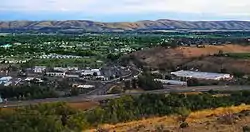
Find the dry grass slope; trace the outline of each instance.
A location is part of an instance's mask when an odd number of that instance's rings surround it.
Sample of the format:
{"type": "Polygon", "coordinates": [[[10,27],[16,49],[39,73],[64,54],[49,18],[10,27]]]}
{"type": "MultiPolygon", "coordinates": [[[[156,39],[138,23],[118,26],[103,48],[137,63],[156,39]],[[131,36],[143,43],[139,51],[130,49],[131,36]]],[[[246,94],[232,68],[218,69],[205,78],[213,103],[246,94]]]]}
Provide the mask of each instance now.
{"type": "MultiPolygon", "coordinates": [[[[212,110],[204,110],[191,113],[189,117],[188,116],[187,121],[190,127],[184,129],[180,129],[179,127],[180,123],[177,116],[173,115],[174,116],[158,117],[148,119],[144,119],[139,121],[135,121],[126,123],[121,123],[114,125],[108,125],[110,124],[103,125],[99,127],[103,130],[106,130],[110,132],[116,131],[117,132],[132,132],[157,131],[158,128],[163,128],[163,129],[175,132],[181,131],[186,132],[214,132],[218,131],[223,132],[240,132],[242,131],[242,127],[248,124],[250,124],[250,118],[249,116],[241,118],[241,119],[237,121],[237,123],[230,125],[224,124],[217,121],[218,117],[225,115],[242,112],[242,111],[246,110],[250,110],[250,106],[248,105],[242,105],[238,106],[234,106],[225,108],[219,108],[212,110]]],[[[96,132],[97,130],[98,129],[94,129],[90,130],[85,131],[87,132],[96,132]]]]}
{"type": "Polygon", "coordinates": [[[91,109],[96,107],[100,104],[97,102],[75,102],[73,103],[68,103],[69,106],[76,109],[85,110],[91,109]]]}
{"type": "Polygon", "coordinates": [[[239,60],[222,57],[217,57],[209,56],[204,59],[191,61],[194,59],[202,56],[206,56],[211,55],[218,54],[220,50],[224,52],[225,53],[249,53],[250,51],[250,46],[246,46],[236,45],[230,44],[232,45],[225,45],[217,46],[209,45],[204,48],[190,47],[180,47],[173,49],[171,49],[160,47],[153,48],[141,51],[136,52],[131,55],[133,55],[140,61],[146,64],[151,67],[156,68],[162,67],[164,68],[168,68],[172,66],[175,67],[179,65],[183,65],[185,64],[190,67],[198,67],[202,69],[209,69],[206,67],[212,67],[216,68],[210,70],[216,72],[221,69],[221,66],[224,66],[233,69],[231,70],[239,69],[243,70],[249,73],[250,73],[250,68],[248,68],[250,64],[250,61],[246,60],[238,59],[239,60]]]}

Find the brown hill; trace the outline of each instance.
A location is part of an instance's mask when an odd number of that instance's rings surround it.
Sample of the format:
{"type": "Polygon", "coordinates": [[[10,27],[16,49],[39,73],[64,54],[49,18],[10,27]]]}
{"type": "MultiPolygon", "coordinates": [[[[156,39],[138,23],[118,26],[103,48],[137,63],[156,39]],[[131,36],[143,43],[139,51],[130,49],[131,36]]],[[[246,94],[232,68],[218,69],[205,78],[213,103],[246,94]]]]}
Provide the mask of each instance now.
{"type": "Polygon", "coordinates": [[[233,74],[235,73],[250,74],[250,60],[248,59],[235,59],[228,57],[219,57],[209,56],[200,59],[196,59],[187,63],[186,63],[182,66],[185,67],[188,69],[195,68],[195,69],[199,69],[200,71],[213,72],[221,72],[222,67],[227,72],[233,74]]]}
{"type": "Polygon", "coordinates": [[[212,71],[217,72],[223,67],[233,71],[238,70],[243,72],[250,73],[250,60],[244,59],[235,59],[227,57],[222,57],[208,56],[211,55],[218,54],[220,50],[224,52],[225,53],[250,53],[250,46],[231,45],[227,45],[215,46],[209,45],[204,48],[190,47],[179,47],[174,49],[170,48],[168,48],[158,47],[145,50],[136,52],[132,54],[135,57],[141,62],[153,68],[163,68],[170,69],[175,68],[179,66],[186,66],[189,68],[197,68],[204,71],[212,71]]]}
{"type": "Polygon", "coordinates": [[[26,29],[35,30],[43,30],[45,29],[62,30],[76,29],[84,31],[93,31],[97,32],[114,31],[126,31],[149,30],[174,30],[178,29],[199,30],[250,30],[250,22],[246,21],[180,21],[164,19],[160,19],[162,20],[153,21],[149,21],[127,22],[119,22],[109,23],[99,22],[80,20],[57,21],[4,21],[0,22],[0,31],[3,30],[28,30],[26,29]]]}

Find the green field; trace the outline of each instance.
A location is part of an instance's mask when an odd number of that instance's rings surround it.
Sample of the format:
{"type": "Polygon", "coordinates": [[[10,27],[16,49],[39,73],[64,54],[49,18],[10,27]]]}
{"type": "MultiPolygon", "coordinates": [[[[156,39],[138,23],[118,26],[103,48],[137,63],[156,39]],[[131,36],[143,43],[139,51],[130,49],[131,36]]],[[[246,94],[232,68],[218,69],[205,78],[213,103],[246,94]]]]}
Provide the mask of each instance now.
{"type": "Polygon", "coordinates": [[[240,59],[249,59],[250,57],[250,53],[227,53],[226,56],[231,58],[240,59]]]}

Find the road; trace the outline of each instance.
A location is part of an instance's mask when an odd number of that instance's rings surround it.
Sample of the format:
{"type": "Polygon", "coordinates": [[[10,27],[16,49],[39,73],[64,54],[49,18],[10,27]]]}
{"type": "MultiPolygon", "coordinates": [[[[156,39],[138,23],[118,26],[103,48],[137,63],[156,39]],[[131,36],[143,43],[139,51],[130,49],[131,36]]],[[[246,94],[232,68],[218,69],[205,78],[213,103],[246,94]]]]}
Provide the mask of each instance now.
{"type": "Polygon", "coordinates": [[[42,103],[55,102],[73,102],[92,101],[98,101],[116,98],[122,97],[120,96],[125,95],[132,95],[151,94],[155,94],[174,93],[193,92],[204,92],[212,90],[219,91],[232,91],[249,90],[250,92],[250,86],[203,86],[201,87],[178,87],[165,89],[159,90],[150,91],[133,93],[121,94],[103,95],[82,95],[74,97],[60,98],[55,98],[45,99],[26,101],[20,101],[22,102],[15,101],[11,101],[6,104],[0,104],[0,108],[7,107],[15,107],[31,105],[42,103]]]}
{"type": "Polygon", "coordinates": [[[107,94],[107,90],[108,91],[110,87],[114,86],[116,83],[120,82],[120,78],[127,79],[131,79],[135,77],[133,76],[137,76],[141,73],[138,69],[134,68],[131,68],[131,73],[130,73],[127,75],[125,75],[119,78],[107,81],[103,81],[101,82],[103,85],[103,87],[101,87],[92,91],[86,94],[89,95],[103,95],[107,94]]]}

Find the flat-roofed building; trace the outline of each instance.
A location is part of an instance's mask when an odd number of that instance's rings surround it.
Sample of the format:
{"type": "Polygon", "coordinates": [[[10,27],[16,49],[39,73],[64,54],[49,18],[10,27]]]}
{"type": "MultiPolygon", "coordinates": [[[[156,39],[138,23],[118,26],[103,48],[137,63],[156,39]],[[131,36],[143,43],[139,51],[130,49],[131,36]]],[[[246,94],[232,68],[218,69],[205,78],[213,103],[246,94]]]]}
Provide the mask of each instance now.
{"type": "Polygon", "coordinates": [[[192,71],[188,71],[180,70],[182,71],[171,72],[171,75],[174,75],[178,77],[189,78],[193,78],[207,80],[230,80],[234,77],[233,76],[229,74],[219,73],[204,72],[192,71]]]}
{"type": "Polygon", "coordinates": [[[170,85],[174,85],[187,86],[187,82],[176,80],[170,80],[158,79],[154,79],[154,81],[157,81],[163,83],[161,84],[170,85]]]}

